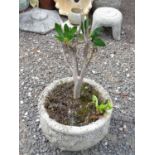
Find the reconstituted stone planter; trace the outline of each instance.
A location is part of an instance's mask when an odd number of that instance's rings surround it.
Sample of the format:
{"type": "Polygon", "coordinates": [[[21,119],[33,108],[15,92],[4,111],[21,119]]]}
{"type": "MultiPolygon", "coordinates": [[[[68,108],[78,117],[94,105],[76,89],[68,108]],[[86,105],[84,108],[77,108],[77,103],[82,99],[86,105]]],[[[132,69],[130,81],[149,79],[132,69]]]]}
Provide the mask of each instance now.
{"type": "Polygon", "coordinates": [[[95,8],[104,7],[113,7],[119,9],[121,5],[121,1],[123,0],[94,0],[93,7],[93,8],[97,9],[95,8]]]}
{"type": "MultiPolygon", "coordinates": [[[[40,115],[40,124],[43,132],[47,138],[50,142],[52,146],[61,149],[61,150],[74,151],[84,150],[94,145],[95,145],[104,138],[104,137],[108,132],[109,127],[110,123],[110,119],[112,114],[112,110],[110,110],[101,118],[95,122],[89,124],[85,126],[80,127],[74,126],[69,126],[61,124],[57,122],[53,119],[49,118],[49,116],[45,108],[44,107],[45,100],[49,92],[50,92],[59,85],[63,83],[69,83],[73,81],[73,78],[69,77],[70,78],[66,78],[55,81],[46,87],[42,93],[41,93],[38,106],[40,115]]],[[[102,86],[98,84],[94,81],[89,79],[84,79],[83,82],[87,83],[94,87],[100,94],[100,95],[106,99],[111,99],[108,93],[104,90],[102,86]]]]}

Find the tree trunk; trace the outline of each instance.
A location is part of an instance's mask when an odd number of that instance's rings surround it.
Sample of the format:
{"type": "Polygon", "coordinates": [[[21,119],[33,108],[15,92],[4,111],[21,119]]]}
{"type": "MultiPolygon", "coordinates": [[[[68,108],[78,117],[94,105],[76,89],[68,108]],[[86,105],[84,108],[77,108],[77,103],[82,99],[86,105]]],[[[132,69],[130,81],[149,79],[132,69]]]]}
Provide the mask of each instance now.
{"type": "Polygon", "coordinates": [[[79,99],[80,97],[81,90],[82,82],[83,81],[80,77],[77,81],[74,81],[74,99],[79,99]]]}

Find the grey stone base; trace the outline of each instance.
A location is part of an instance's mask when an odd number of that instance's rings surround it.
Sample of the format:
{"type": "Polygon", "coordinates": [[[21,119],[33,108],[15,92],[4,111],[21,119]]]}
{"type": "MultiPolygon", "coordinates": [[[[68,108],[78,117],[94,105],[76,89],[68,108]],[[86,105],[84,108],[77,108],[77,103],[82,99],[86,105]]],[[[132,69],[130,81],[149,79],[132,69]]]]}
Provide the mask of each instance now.
{"type": "Polygon", "coordinates": [[[48,10],[36,8],[31,10],[20,14],[19,24],[19,28],[22,30],[26,31],[33,32],[41,34],[45,34],[49,32],[53,29],[54,29],[55,23],[57,23],[61,24],[62,22],[62,21],[57,11],[52,10],[48,10]]]}

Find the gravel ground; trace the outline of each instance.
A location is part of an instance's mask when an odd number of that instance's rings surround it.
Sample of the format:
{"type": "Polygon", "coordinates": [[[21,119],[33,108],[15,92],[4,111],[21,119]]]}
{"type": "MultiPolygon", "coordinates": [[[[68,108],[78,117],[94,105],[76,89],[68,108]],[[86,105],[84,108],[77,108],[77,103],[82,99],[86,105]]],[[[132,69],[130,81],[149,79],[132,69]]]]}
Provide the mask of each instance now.
{"type": "Polygon", "coordinates": [[[98,144],[90,149],[80,152],[60,152],[51,147],[48,141],[44,136],[39,126],[38,112],[37,105],[39,95],[46,85],[52,82],[53,80],[69,76],[71,75],[64,63],[61,46],[54,40],[54,31],[46,35],[42,35],[25,32],[20,32],[20,51],[19,55],[20,61],[20,101],[19,105],[20,111],[19,115],[20,129],[20,155],[92,155],[135,155],[134,146],[135,146],[134,139],[135,130],[134,117],[134,61],[135,57],[134,44],[134,0],[123,0],[121,10],[124,16],[124,19],[122,31],[122,37],[121,41],[114,41],[111,36],[111,31],[107,30],[104,35],[104,37],[107,43],[107,47],[99,50],[98,54],[93,59],[86,76],[97,81],[99,83],[109,92],[113,100],[115,107],[112,118],[109,134],[98,144]]]}

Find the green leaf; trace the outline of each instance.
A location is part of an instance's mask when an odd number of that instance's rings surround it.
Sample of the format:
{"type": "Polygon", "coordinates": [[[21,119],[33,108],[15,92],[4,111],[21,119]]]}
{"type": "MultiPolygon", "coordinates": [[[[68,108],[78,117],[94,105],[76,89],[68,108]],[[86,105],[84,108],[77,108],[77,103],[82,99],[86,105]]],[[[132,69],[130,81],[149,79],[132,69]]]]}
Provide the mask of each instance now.
{"type": "Polygon", "coordinates": [[[111,110],[113,107],[110,101],[111,100],[106,100],[106,110],[111,110]]]}
{"type": "Polygon", "coordinates": [[[59,41],[63,42],[64,41],[64,37],[62,36],[55,35],[55,36],[59,41]]]}
{"type": "Polygon", "coordinates": [[[64,26],[64,36],[65,40],[64,38],[65,42],[69,42],[69,41],[73,40],[73,39],[75,36],[76,30],[77,32],[77,27],[70,28],[66,23],[64,26]]]}
{"type": "Polygon", "coordinates": [[[75,26],[71,28],[70,32],[71,34],[75,34],[77,31],[77,26],[76,28],[75,26]]]}
{"type": "Polygon", "coordinates": [[[55,25],[55,29],[57,33],[61,36],[63,36],[63,31],[61,25],[56,23],[55,25]]]}
{"type": "Polygon", "coordinates": [[[90,25],[90,22],[88,18],[86,20],[85,18],[84,25],[85,29],[88,29],[90,25]]]}
{"type": "Polygon", "coordinates": [[[101,32],[102,32],[102,28],[100,27],[96,28],[91,34],[92,39],[93,41],[96,37],[100,36],[101,32]]]}
{"type": "Polygon", "coordinates": [[[69,32],[69,28],[67,24],[65,24],[64,27],[64,33],[68,33],[69,32]]]}
{"type": "Polygon", "coordinates": [[[94,44],[94,45],[98,46],[102,46],[103,47],[107,45],[105,43],[102,39],[98,38],[94,38],[93,42],[94,44]]]}
{"type": "Polygon", "coordinates": [[[98,98],[94,95],[92,95],[92,101],[95,105],[97,109],[98,106],[98,98]]]}
{"type": "Polygon", "coordinates": [[[106,108],[106,104],[105,106],[102,102],[99,106],[99,109],[100,113],[101,113],[105,112],[106,108]]]}

